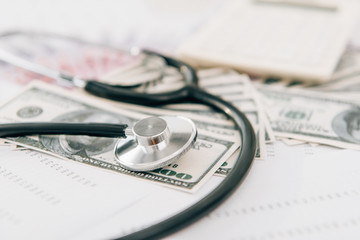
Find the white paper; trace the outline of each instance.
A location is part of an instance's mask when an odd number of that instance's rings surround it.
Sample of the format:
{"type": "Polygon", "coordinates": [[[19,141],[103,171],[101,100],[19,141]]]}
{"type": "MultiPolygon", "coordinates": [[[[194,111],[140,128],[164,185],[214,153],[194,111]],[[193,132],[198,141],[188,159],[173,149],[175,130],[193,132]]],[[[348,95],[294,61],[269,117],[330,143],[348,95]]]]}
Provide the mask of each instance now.
{"type": "Polygon", "coordinates": [[[358,239],[360,232],[360,216],[359,211],[360,189],[359,185],[360,179],[360,151],[344,150],[321,146],[313,147],[307,144],[289,147],[279,141],[274,146],[268,145],[267,161],[256,161],[248,177],[241,187],[231,198],[205,218],[180,232],[170,236],[166,239],[278,239],[358,239]]]}
{"type": "Polygon", "coordinates": [[[201,188],[197,193],[193,194],[158,185],[149,181],[104,170],[69,160],[60,159],[38,152],[29,150],[19,151],[11,150],[9,146],[0,146],[0,190],[1,194],[0,203],[0,239],[22,239],[26,238],[35,239],[103,239],[120,237],[162,221],[192,205],[204,196],[221,182],[224,177],[214,177],[201,188]]]}
{"type": "Polygon", "coordinates": [[[50,156],[29,150],[21,151],[10,151],[8,146],[0,146],[1,157],[0,162],[0,239],[68,239],[79,233],[95,227],[113,215],[122,211],[143,197],[152,190],[151,185],[130,177],[99,170],[76,162],[63,160],[50,156]],[[132,189],[139,189],[139,185],[142,191],[135,191],[132,189]]]}

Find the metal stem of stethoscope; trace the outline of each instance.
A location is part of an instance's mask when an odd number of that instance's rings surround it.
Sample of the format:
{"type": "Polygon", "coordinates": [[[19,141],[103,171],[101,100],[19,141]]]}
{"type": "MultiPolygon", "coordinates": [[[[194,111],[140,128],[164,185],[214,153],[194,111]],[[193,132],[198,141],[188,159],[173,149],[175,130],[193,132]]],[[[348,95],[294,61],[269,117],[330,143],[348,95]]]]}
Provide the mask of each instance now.
{"type": "Polygon", "coordinates": [[[0,49],[0,60],[10,64],[32,72],[58,80],[64,80],[73,84],[78,87],[84,87],[86,82],[82,79],[62,73],[53,69],[48,68],[39,64],[33,63],[29,61],[15,55],[9,52],[2,49],[0,49]]]}
{"type": "MultiPolygon", "coordinates": [[[[21,68],[47,77],[58,80],[62,80],[66,82],[70,83],[77,87],[81,88],[85,87],[88,81],[88,80],[83,79],[76,76],[72,76],[67,74],[47,67],[39,64],[34,63],[20,57],[16,56],[16,55],[2,49],[0,49],[0,61],[6,62],[7,63],[21,68]]],[[[128,88],[140,86],[137,82],[135,85],[131,85],[121,86],[128,88]]]]}

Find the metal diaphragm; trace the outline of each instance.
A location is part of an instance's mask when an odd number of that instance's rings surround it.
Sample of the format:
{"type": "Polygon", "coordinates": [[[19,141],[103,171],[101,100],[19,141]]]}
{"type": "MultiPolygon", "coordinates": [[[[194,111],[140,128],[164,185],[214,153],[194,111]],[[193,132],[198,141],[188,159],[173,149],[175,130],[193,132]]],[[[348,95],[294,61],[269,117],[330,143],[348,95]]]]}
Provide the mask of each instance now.
{"type": "Polygon", "coordinates": [[[163,116],[159,117],[149,117],[141,120],[134,125],[132,129],[134,136],[129,136],[125,139],[120,139],[115,147],[115,159],[121,166],[127,169],[137,171],[148,171],[163,167],[171,163],[187,152],[195,141],[196,140],[197,132],[195,125],[190,119],[178,116],[163,116]]]}

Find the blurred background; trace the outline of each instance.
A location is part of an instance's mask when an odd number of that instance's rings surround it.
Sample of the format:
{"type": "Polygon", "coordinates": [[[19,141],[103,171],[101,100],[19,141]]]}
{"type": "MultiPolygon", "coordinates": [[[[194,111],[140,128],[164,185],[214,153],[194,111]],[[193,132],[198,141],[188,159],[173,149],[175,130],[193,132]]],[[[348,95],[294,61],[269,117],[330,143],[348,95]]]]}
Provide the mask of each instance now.
{"type": "Polygon", "coordinates": [[[85,0],[73,1],[69,0],[59,1],[33,0],[35,1],[16,0],[14,1],[2,1],[1,8],[0,32],[12,30],[28,30],[45,31],[73,36],[92,41],[104,43],[123,48],[127,48],[134,45],[164,52],[172,52],[185,38],[191,34],[221,8],[226,1],[214,0],[188,0],[176,1],[154,0],[147,1],[143,0],[127,1],[107,0],[103,1],[85,0]]]}
{"type": "MultiPolygon", "coordinates": [[[[31,1],[19,0],[2,1],[1,10],[0,32],[19,30],[43,31],[73,36],[89,41],[99,42],[123,49],[127,49],[133,46],[146,48],[168,54],[174,54],[175,50],[190,36],[203,26],[227,4],[230,0],[184,0],[180,1],[148,0],[121,1],[113,0],[98,1],[92,0],[83,0],[73,1],[69,0],[57,1],[35,0],[31,1]]],[[[360,46],[360,21],[350,39],[350,45],[360,46]]]]}
{"type": "MultiPolygon", "coordinates": [[[[105,0],[101,1],[89,0],[67,0],[57,1],[35,0],[30,1],[20,0],[1,1],[0,13],[0,33],[11,31],[39,31],[67,35],[88,41],[100,43],[122,49],[128,49],[134,46],[157,51],[164,54],[175,55],[180,45],[207,23],[231,0],[185,0],[177,1],[155,0],[134,0],[130,1],[118,0],[105,0]]],[[[246,192],[245,196],[249,196],[249,206],[255,206],[252,200],[261,201],[267,198],[271,189],[262,188],[240,188],[246,192]],[[254,190],[255,194],[246,194],[249,189],[254,190]]],[[[6,96],[14,95],[23,86],[14,86],[9,92],[9,82],[0,81],[0,100],[4,100],[6,96]]],[[[360,21],[358,21],[347,45],[355,46],[356,49],[360,49],[360,21]]],[[[323,164],[318,164],[317,168],[310,165],[309,169],[318,169],[311,172],[317,180],[319,172],[323,173],[323,164]]],[[[201,232],[208,232],[209,228],[206,221],[200,225],[204,231],[198,231],[195,226],[195,232],[201,232]]],[[[269,217],[269,224],[279,225],[287,221],[272,222],[276,213],[269,217]]],[[[322,215],[309,211],[309,219],[313,220],[322,215]]],[[[300,218],[296,215],[291,215],[291,209],[288,218],[296,222],[300,218]]],[[[289,166],[284,164],[284,168],[297,166],[289,161],[289,166]]],[[[285,181],[283,186],[290,186],[291,182],[285,181]]],[[[273,171],[270,167],[271,173],[279,174],[278,169],[273,171]]],[[[194,231],[189,230],[187,236],[193,235],[194,231]]],[[[235,206],[240,200],[236,199],[232,202],[235,206]]],[[[274,184],[270,186],[275,188],[281,186],[274,184]]],[[[299,192],[304,187],[300,183],[299,192]]],[[[249,226],[256,228],[258,223],[249,226]]],[[[270,144],[269,150],[271,155],[272,148],[270,144]]],[[[295,168],[302,174],[302,169],[295,168]]],[[[242,218],[245,224],[248,219],[242,218]]],[[[331,209],[338,209],[330,205],[331,209]]],[[[329,213],[325,207],[323,211],[329,213]]],[[[275,198],[277,193],[273,190],[275,198]]],[[[340,215],[335,215],[334,220],[340,215]]],[[[340,166],[346,166],[342,162],[340,166]]],[[[183,239],[181,235],[177,239],[183,239]]],[[[257,163],[263,164],[262,160],[257,163]]],[[[255,228],[254,233],[259,231],[255,228]]],[[[295,188],[294,193],[299,190],[295,188]]],[[[224,216],[228,214],[225,210],[224,216]]],[[[300,208],[299,213],[303,214],[300,208]]],[[[215,225],[219,224],[214,220],[215,225]]],[[[260,179],[264,179],[262,174],[260,179]]],[[[281,191],[287,194],[287,191],[281,191]]]]}

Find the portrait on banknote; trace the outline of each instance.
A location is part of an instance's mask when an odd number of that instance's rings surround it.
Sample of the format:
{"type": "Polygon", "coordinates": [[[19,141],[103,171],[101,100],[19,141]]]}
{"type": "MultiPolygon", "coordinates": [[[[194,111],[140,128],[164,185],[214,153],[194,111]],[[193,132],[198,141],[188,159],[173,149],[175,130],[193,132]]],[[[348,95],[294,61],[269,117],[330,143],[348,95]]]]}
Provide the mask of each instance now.
{"type": "Polygon", "coordinates": [[[359,143],[360,145],[360,109],[358,108],[352,108],[354,109],[347,110],[339,113],[334,119],[332,123],[332,126],[334,130],[340,137],[346,141],[353,143],[359,143]]]}
{"type": "MultiPolygon", "coordinates": [[[[65,135],[51,136],[41,135],[39,138],[40,142],[50,151],[56,152],[61,155],[70,156],[75,154],[79,155],[83,157],[90,157],[94,156],[110,151],[112,151],[116,143],[117,139],[112,138],[100,137],[78,136],[65,135]]],[[[87,109],[89,110],[80,110],[67,113],[56,117],[53,121],[56,122],[99,122],[118,123],[131,125],[131,121],[125,117],[118,115],[113,115],[109,113],[97,111],[98,110],[87,109]]]]}

